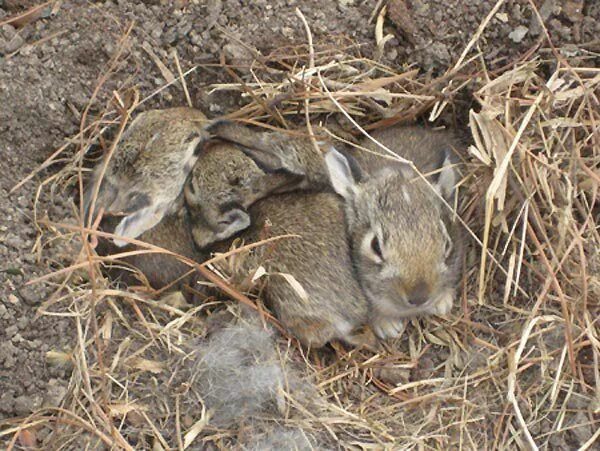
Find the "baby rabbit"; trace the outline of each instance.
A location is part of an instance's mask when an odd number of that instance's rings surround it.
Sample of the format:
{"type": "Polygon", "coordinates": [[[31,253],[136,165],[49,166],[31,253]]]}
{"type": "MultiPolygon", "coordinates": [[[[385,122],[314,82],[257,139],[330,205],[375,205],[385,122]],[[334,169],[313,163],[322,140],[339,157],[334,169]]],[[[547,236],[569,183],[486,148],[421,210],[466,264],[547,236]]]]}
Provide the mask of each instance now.
{"type": "Polygon", "coordinates": [[[270,236],[295,234],[301,237],[283,238],[255,249],[250,256],[243,259],[239,277],[246,277],[252,271],[263,265],[269,275],[264,292],[266,301],[284,326],[305,345],[315,348],[321,347],[331,340],[339,339],[351,344],[369,343],[368,336],[356,334],[358,328],[366,324],[368,317],[368,305],[354,273],[349,246],[346,237],[343,206],[340,198],[333,193],[319,192],[293,192],[269,196],[251,206],[252,226],[240,236],[246,240],[254,241],[265,238],[265,231],[270,236]]]}
{"type": "MultiPolygon", "coordinates": [[[[122,237],[136,238],[160,222],[164,216],[175,212],[178,205],[176,201],[204,143],[209,137],[203,130],[207,122],[206,117],[199,111],[189,108],[174,108],[165,110],[156,110],[140,113],[131,124],[123,135],[111,159],[106,164],[104,160],[97,165],[86,188],[84,196],[84,207],[86,223],[89,219],[91,209],[95,215],[102,208],[105,215],[122,217],[115,226],[114,233],[122,237]]],[[[126,241],[115,238],[114,243],[120,247],[125,245],[126,241]]]]}
{"type": "MultiPolygon", "coordinates": [[[[255,151],[246,139],[242,150],[266,168],[272,167],[287,170],[291,173],[321,182],[326,171],[334,190],[344,198],[345,217],[356,275],[370,304],[370,322],[377,335],[382,338],[397,336],[403,328],[403,318],[421,314],[446,314],[451,310],[459,271],[459,263],[462,246],[458,228],[452,220],[452,214],[439,198],[451,203],[456,177],[452,162],[452,149],[458,145],[457,139],[449,132],[429,130],[417,127],[395,127],[373,133],[373,137],[400,156],[413,161],[417,169],[423,173],[438,171],[428,179],[432,188],[407,165],[393,160],[378,146],[370,142],[362,143],[370,152],[351,150],[345,156],[330,146],[324,159],[306,141],[297,141],[294,146],[280,146],[281,136],[276,133],[261,133],[261,137],[254,140],[260,144],[255,151]]],[[[242,126],[226,122],[218,122],[210,126],[210,133],[214,136],[236,142],[249,133],[235,131],[242,126]]]]}
{"type": "Polygon", "coordinates": [[[185,186],[184,190],[186,202],[191,219],[193,239],[201,250],[215,242],[224,240],[245,229],[250,225],[250,216],[246,209],[255,202],[273,192],[284,190],[286,186],[292,186],[297,178],[290,174],[282,173],[267,174],[252,160],[246,156],[232,142],[216,141],[206,145],[193,169],[189,182],[185,186]]]}
{"type": "Polygon", "coordinates": [[[428,178],[431,187],[414,171],[404,164],[383,157],[383,149],[373,142],[363,142],[363,146],[374,152],[352,151],[360,170],[352,172],[347,162],[340,158],[332,181],[334,189],[345,198],[346,219],[353,250],[353,258],[361,285],[371,305],[371,322],[376,333],[381,337],[396,336],[402,329],[402,318],[426,313],[445,315],[451,310],[460,271],[459,265],[462,253],[462,241],[457,224],[453,219],[454,214],[442,201],[452,205],[457,175],[453,166],[453,148],[458,148],[458,141],[450,132],[429,130],[417,127],[395,127],[372,133],[373,138],[402,157],[411,161],[423,175],[438,171],[428,178]]]}
{"type": "MultiPolygon", "coordinates": [[[[103,161],[96,167],[84,193],[85,219],[89,219],[91,208],[96,212],[104,210],[100,228],[123,237],[139,239],[199,261],[203,255],[195,248],[191,233],[200,247],[229,237],[248,226],[250,221],[245,208],[268,193],[292,181],[293,177],[286,174],[266,175],[232,143],[210,142],[210,135],[205,130],[208,121],[200,111],[189,108],[174,108],[140,113],[125,132],[106,168],[103,161]],[[195,175],[185,189],[185,196],[191,208],[184,208],[183,187],[193,169],[195,175]],[[191,222],[194,226],[190,232],[191,222]]],[[[188,271],[189,266],[166,254],[139,254],[122,260],[140,269],[153,288],[161,288],[188,271]]],[[[104,255],[138,249],[121,238],[112,240],[100,240],[99,253],[104,255]]],[[[126,273],[123,277],[127,282],[132,280],[126,273]]]]}
{"type": "MultiPolygon", "coordinates": [[[[129,126],[118,143],[113,156],[107,163],[101,161],[94,170],[91,178],[85,186],[84,199],[84,217],[86,222],[92,219],[91,210],[96,214],[102,210],[100,229],[122,237],[133,238],[155,245],[197,261],[203,261],[203,256],[195,248],[189,229],[188,213],[184,208],[182,188],[202,148],[210,136],[203,130],[208,121],[201,112],[190,108],[174,108],[165,110],[154,110],[140,113],[129,126]]],[[[139,269],[153,288],[160,289],[170,284],[192,269],[172,255],[157,253],[144,253],[121,258],[121,262],[139,269]]],[[[100,256],[143,249],[122,239],[98,239],[97,251],[100,256]]],[[[124,270],[116,264],[109,271],[109,275],[119,278],[128,284],[135,283],[133,272],[124,270]]],[[[185,278],[176,287],[189,282],[191,278],[185,278]]]]}
{"type": "MultiPolygon", "coordinates": [[[[276,160],[264,160],[258,165],[244,153],[255,152],[246,145],[258,145],[255,134],[251,132],[233,146],[231,142],[216,142],[200,154],[185,190],[186,201],[190,213],[193,240],[200,247],[223,251],[229,248],[230,242],[213,243],[215,237],[226,237],[253,224],[239,236],[248,242],[266,238],[264,224],[269,224],[268,235],[298,234],[301,238],[286,238],[255,249],[249,257],[242,259],[243,264],[235,278],[246,278],[250,272],[263,265],[270,274],[265,290],[266,300],[285,327],[304,344],[313,347],[321,347],[334,338],[351,343],[365,342],[353,332],[367,321],[367,302],[354,274],[345,229],[343,206],[340,198],[333,193],[303,192],[280,193],[302,186],[303,178],[291,173],[276,160]],[[219,215],[218,211],[210,212],[211,202],[216,205],[227,205],[233,217],[219,215]],[[223,219],[222,236],[216,227],[217,221],[207,227],[207,218],[223,219]],[[231,199],[237,199],[238,205],[231,205],[231,199]],[[218,201],[223,196],[230,204],[218,201]]],[[[323,177],[329,177],[326,169],[322,167],[323,177]]],[[[328,184],[328,180],[320,180],[324,185],[328,184]]]]}

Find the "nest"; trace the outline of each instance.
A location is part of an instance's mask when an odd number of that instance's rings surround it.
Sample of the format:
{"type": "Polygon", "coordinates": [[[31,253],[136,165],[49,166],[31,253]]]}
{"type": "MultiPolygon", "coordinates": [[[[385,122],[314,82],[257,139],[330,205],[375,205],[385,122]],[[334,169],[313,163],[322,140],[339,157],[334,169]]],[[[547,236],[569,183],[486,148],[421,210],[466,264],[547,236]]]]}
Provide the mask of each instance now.
{"type": "MultiPolygon", "coordinates": [[[[288,129],[323,124],[334,138],[348,141],[380,127],[419,120],[459,126],[470,138],[461,156],[459,192],[465,200],[459,213],[469,244],[457,304],[449,318],[413,319],[399,339],[386,343],[381,353],[337,346],[307,355],[294,342],[277,333],[260,338],[267,325],[231,326],[241,299],[261,309],[241,291],[229,288],[225,295],[196,306],[186,306],[170,297],[150,301],[144,293],[117,289],[100,274],[104,258],[93,255],[88,244],[93,227],[74,220],[71,225],[38,218],[41,243],[63,239],[75,248],[73,263],[34,282],[55,284],[57,293],[40,307],[40,314],[71,314],[78,337],[71,350],[50,353],[51,364],[72,365],[71,384],[61,407],[42,410],[4,429],[0,435],[12,435],[11,447],[28,432],[46,428],[45,447],[55,449],[90,446],[163,449],[205,447],[279,448],[296,442],[298,448],[401,448],[443,449],[591,447],[599,437],[600,389],[600,265],[597,198],[600,181],[600,72],[583,59],[571,60],[553,49],[545,61],[531,54],[498,71],[489,72],[474,49],[475,36],[455,66],[442,76],[423,75],[413,68],[394,69],[360,56],[360,48],[352,45],[322,46],[311,44],[259,56],[242,69],[223,65],[233,83],[207,86],[207,91],[232,91],[246,99],[245,106],[228,117],[269,128],[288,129]],[[225,359],[213,375],[204,366],[222,348],[225,359]],[[250,340],[256,348],[243,347],[250,340]]],[[[106,127],[124,128],[131,112],[142,102],[124,85],[96,119],[83,115],[81,133],[58,151],[45,166],[61,159],[65,167],[42,184],[57,189],[77,184],[85,170],[82,161],[91,143],[101,141],[106,127]]]]}

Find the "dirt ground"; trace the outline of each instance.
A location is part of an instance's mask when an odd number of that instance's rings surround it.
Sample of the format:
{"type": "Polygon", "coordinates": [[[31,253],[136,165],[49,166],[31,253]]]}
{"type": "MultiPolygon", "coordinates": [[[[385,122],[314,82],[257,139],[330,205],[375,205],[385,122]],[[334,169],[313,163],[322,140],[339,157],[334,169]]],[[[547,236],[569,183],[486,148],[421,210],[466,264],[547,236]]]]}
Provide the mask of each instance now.
{"type": "MultiPolygon", "coordinates": [[[[9,195],[9,191],[79,130],[81,116],[92,97],[97,95],[88,114],[96,113],[110,97],[115,86],[123,84],[136,85],[144,98],[165,83],[164,73],[155,62],[164,61],[175,72],[171,51],[176,51],[184,71],[198,64],[203,65],[187,79],[193,104],[213,117],[240,107],[242,99],[221,94],[209,95],[204,88],[210,83],[232,81],[218,65],[221,54],[230,62],[243,64],[257,52],[264,55],[282,47],[306,43],[306,35],[294,8],[302,8],[317,43],[361,44],[361,53],[371,58],[377,50],[373,14],[377,1],[343,0],[223,0],[75,1],[52,2],[36,20],[6,23],[9,19],[36,5],[37,1],[0,0],[0,174],[0,386],[0,420],[24,416],[43,406],[58,406],[67,390],[69,369],[47,364],[47,352],[69,350],[75,332],[71,317],[40,315],[37,307],[51,296],[52,285],[25,283],[71,261],[73,250],[67,245],[44,241],[43,250],[34,219],[48,215],[55,220],[69,216],[73,208],[69,192],[44,193],[35,212],[33,208],[38,182],[54,172],[52,166],[9,195]],[[95,93],[122,36],[131,27],[127,56],[115,75],[95,93]]],[[[496,0],[408,0],[404,2],[391,2],[383,32],[393,36],[385,45],[382,61],[393,66],[413,65],[426,72],[440,73],[452,65],[496,0]]],[[[498,10],[479,45],[491,70],[511,64],[532,49],[543,36],[528,0],[509,0],[498,10]]],[[[535,1],[557,48],[567,54],[577,47],[598,51],[600,30],[600,3],[593,0],[535,1]]],[[[183,105],[186,97],[178,85],[162,91],[145,104],[144,108],[183,105]]]]}

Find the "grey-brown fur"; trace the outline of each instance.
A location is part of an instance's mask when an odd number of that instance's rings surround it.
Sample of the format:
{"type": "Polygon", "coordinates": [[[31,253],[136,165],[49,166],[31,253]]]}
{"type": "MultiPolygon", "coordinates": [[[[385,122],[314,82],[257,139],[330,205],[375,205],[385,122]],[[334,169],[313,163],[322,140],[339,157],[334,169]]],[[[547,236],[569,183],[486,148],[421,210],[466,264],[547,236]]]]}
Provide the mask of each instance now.
{"type": "Polygon", "coordinates": [[[278,318],[289,330],[305,344],[315,347],[322,346],[332,339],[340,339],[352,343],[356,341],[355,330],[366,323],[367,317],[367,303],[353,271],[349,246],[346,237],[343,207],[340,198],[332,193],[289,193],[271,196],[256,203],[251,209],[253,227],[242,235],[246,240],[253,241],[270,236],[297,234],[301,238],[285,238],[258,248],[251,257],[245,260],[242,276],[261,265],[265,267],[269,275],[265,293],[268,302],[278,318]],[[282,274],[290,274],[301,286],[307,297],[300,292],[282,274]]]}
{"type": "MultiPolygon", "coordinates": [[[[174,256],[161,253],[144,253],[121,258],[120,262],[109,269],[109,275],[129,285],[139,282],[135,269],[139,270],[153,289],[161,289],[171,284],[189,272],[193,267],[183,262],[174,256]],[[132,271],[118,269],[124,264],[131,266],[132,271]]],[[[175,213],[165,216],[160,223],[142,234],[137,240],[157,246],[197,262],[201,262],[207,259],[208,255],[201,252],[195,247],[190,230],[190,219],[181,199],[178,203],[180,207],[175,213]]],[[[121,247],[116,246],[111,240],[100,239],[97,252],[102,255],[108,255],[137,250],[143,250],[148,248],[131,244],[121,247]]],[[[199,289],[194,283],[198,276],[193,273],[174,284],[173,289],[182,289],[186,285],[199,289]]],[[[104,224],[107,229],[114,227],[114,219],[104,224]]]]}
{"type": "Polygon", "coordinates": [[[389,158],[386,152],[367,139],[361,144],[376,154],[350,149],[346,158],[329,145],[325,160],[306,139],[298,139],[286,147],[283,133],[256,133],[261,136],[255,139],[258,150],[252,148],[249,129],[230,123],[211,127],[211,134],[234,142],[241,141],[250,149],[244,152],[262,164],[284,169],[311,182],[296,186],[321,185],[329,179],[334,189],[345,199],[347,231],[357,277],[371,305],[371,324],[380,337],[396,336],[402,328],[402,318],[419,314],[446,314],[451,309],[457,279],[459,274],[458,265],[462,242],[451,213],[440,198],[452,204],[456,172],[452,165],[454,148],[458,146],[458,141],[452,133],[416,127],[395,127],[373,133],[373,137],[405,159],[411,160],[422,173],[438,172],[428,177],[432,186],[428,186],[409,166],[389,158]],[[375,250],[384,254],[380,257],[375,250]]]}
{"type": "MultiPolygon", "coordinates": [[[[136,238],[160,222],[163,217],[175,212],[176,201],[197,158],[199,147],[209,138],[204,129],[207,120],[201,112],[190,108],[174,108],[167,110],[156,110],[140,113],[129,126],[121,138],[104,172],[105,161],[100,162],[96,167],[90,180],[86,186],[84,197],[85,221],[89,218],[92,207],[95,215],[102,210],[105,216],[119,217],[114,230],[116,234],[129,238],[136,238]],[[98,197],[94,200],[96,189],[98,197]]],[[[115,239],[115,244],[121,248],[127,241],[115,239]]]]}
{"type": "Polygon", "coordinates": [[[267,174],[250,159],[243,154],[238,147],[230,143],[221,141],[211,143],[203,149],[188,181],[184,189],[187,206],[191,216],[192,231],[196,244],[202,249],[215,242],[227,239],[250,226],[250,217],[246,209],[255,202],[289,183],[292,177],[286,174],[267,174]]]}
{"type": "MultiPolygon", "coordinates": [[[[451,132],[430,130],[420,127],[395,127],[390,129],[375,132],[371,135],[383,145],[414,164],[423,174],[438,173],[427,176],[430,186],[404,164],[363,151],[354,150],[352,154],[365,174],[364,180],[358,182],[356,191],[346,199],[346,214],[355,263],[359,269],[358,276],[372,307],[372,324],[380,336],[390,336],[400,329],[399,318],[425,313],[446,314],[451,309],[458,277],[462,243],[457,222],[453,220],[453,212],[443,204],[442,198],[452,206],[456,178],[452,163],[455,149],[459,149],[459,142],[451,132]],[[374,257],[367,239],[377,239],[383,255],[383,260],[374,257]]],[[[382,155],[385,151],[371,141],[364,141],[362,146],[382,155]]]]}

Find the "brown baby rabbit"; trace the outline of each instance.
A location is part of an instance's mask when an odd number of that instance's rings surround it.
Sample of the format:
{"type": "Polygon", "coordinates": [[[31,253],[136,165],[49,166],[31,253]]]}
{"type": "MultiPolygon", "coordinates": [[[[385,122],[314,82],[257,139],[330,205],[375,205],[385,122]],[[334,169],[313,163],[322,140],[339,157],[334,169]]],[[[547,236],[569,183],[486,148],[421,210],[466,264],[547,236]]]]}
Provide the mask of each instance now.
{"type": "Polygon", "coordinates": [[[283,325],[305,345],[317,348],[336,338],[351,344],[369,343],[368,336],[357,334],[358,329],[367,323],[368,315],[368,305],[354,273],[345,230],[343,205],[340,198],[333,193],[294,192],[270,196],[259,201],[251,207],[252,227],[240,235],[247,241],[255,241],[271,236],[290,234],[301,236],[285,238],[266,244],[251,251],[252,255],[244,259],[239,276],[244,277],[261,266],[269,273],[265,289],[265,299],[283,325]]]}
{"type": "MultiPolygon", "coordinates": [[[[156,110],[140,113],[129,126],[118,144],[113,156],[108,162],[102,161],[97,165],[85,190],[84,201],[85,218],[87,223],[92,209],[94,214],[102,209],[105,216],[121,217],[114,229],[114,234],[127,238],[136,238],[160,222],[164,216],[174,213],[178,207],[177,200],[202,147],[209,135],[203,131],[207,121],[205,116],[199,111],[189,108],[174,108],[165,110],[156,110]]],[[[125,240],[115,239],[114,243],[121,248],[126,244],[125,240]]]]}
{"type": "Polygon", "coordinates": [[[206,145],[192,171],[191,177],[184,189],[186,203],[191,217],[192,233],[196,244],[201,250],[218,241],[224,240],[247,228],[251,223],[247,208],[252,204],[273,192],[280,192],[293,185],[297,177],[283,172],[266,174],[253,160],[244,155],[235,144],[223,141],[214,141],[206,145]]]}
{"type": "Polygon", "coordinates": [[[452,154],[459,143],[452,133],[445,131],[435,131],[417,127],[397,127],[375,132],[372,136],[399,156],[413,161],[418,170],[425,174],[438,171],[428,177],[431,187],[407,165],[394,160],[377,145],[367,140],[363,145],[372,152],[353,150],[344,155],[328,145],[324,160],[307,140],[296,140],[293,146],[281,146],[281,133],[261,133],[254,141],[259,143],[254,150],[248,139],[249,129],[238,131],[242,126],[228,122],[218,122],[210,126],[211,135],[234,142],[242,141],[246,153],[265,167],[279,168],[320,183],[327,172],[333,189],[344,198],[346,224],[356,275],[370,304],[370,321],[375,332],[382,338],[397,336],[403,328],[403,318],[421,314],[447,314],[451,309],[458,277],[462,242],[451,211],[443,204],[442,199],[451,204],[456,177],[452,154]]]}
{"type": "Polygon", "coordinates": [[[447,314],[451,310],[460,273],[460,260],[462,253],[462,239],[452,211],[443,202],[452,205],[456,180],[456,171],[453,166],[454,149],[459,147],[458,140],[448,131],[435,131],[417,127],[396,127],[372,133],[373,138],[402,157],[411,161],[422,174],[428,174],[429,185],[414,171],[405,164],[382,157],[384,150],[370,140],[362,145],[374,153],[355,150],[351,152],[361,169],[358,177],[341,158],[337,158],[336,176],[332,178],[334,189],[345,198],[346,218],[358,277],[371,306],[371,322],[376,333],[381,337],[396,336],[402,329],[402,318],[420,314],[447,314]]]}
{"type": "MultiPolygon", "coordinates": [[[[202,112],[189,108],[173,108],[165,110],[152,110],[138,114],[121,138],[110,161],[101,161],[94,170],[91,178],[85,187],[84,198],[85,221],[95,221],[90,213],[103,211],[99,229],[119,235],[114,239],[99,239],[97,251],[101,256],[143,249],[120,237],[134,239],[155,245],[197,261],[202,261],[204,256],[196,250],[190,233],[188,215],[184,207],[182,188],[202,148],[210,136],[204,131],[207,121],[202,112]]],[[[162,289],[186,274],[192,268],[180,261],[175,256],[159,253],[143,253],[119,259],[123,263],[139,269],[153,288],[162,289]]],[[[129,284],[135,283],[133,272],[125,270],[118,264],[109,269],[109,274],[129,284]]],[[[178,288],[194,279],[189,277],[174,286],[178,288]]]]}
{"type": "MultiPolygon", "coordinates": [[[[195,223],[193,231],[199,245],[224,239],[247,227],[250,222],[246,207],[291,178],[287,176],[266,175],[231,143],[209,143],[210,135],[205,131],[208,121],[200,111],[185,107],[141,112],[126,130],[107,164],[103,161],[97,165],[84,193],[85,220],[90,220],[90,210],[103,211],[101,229],[119,236],[112,240],[99,240],[98,253],[105,255],[137,249],[121,237],[141,240],[197,260],[203,256],[196,248],[190,234],[190,224],[195,223]],[[183,187],[194,167],[196,176],[186,190],[186,196],[191,205],[192,222],[184,205],[183,187]]],[[[124,258],[125,262],[140,269],[153,288],[161,288],[188,271],[190,267],[165,254],[144,254],[124,258]]],[[[120,276],[131,283],[130,273],[126,272],[120,276]]]]}

